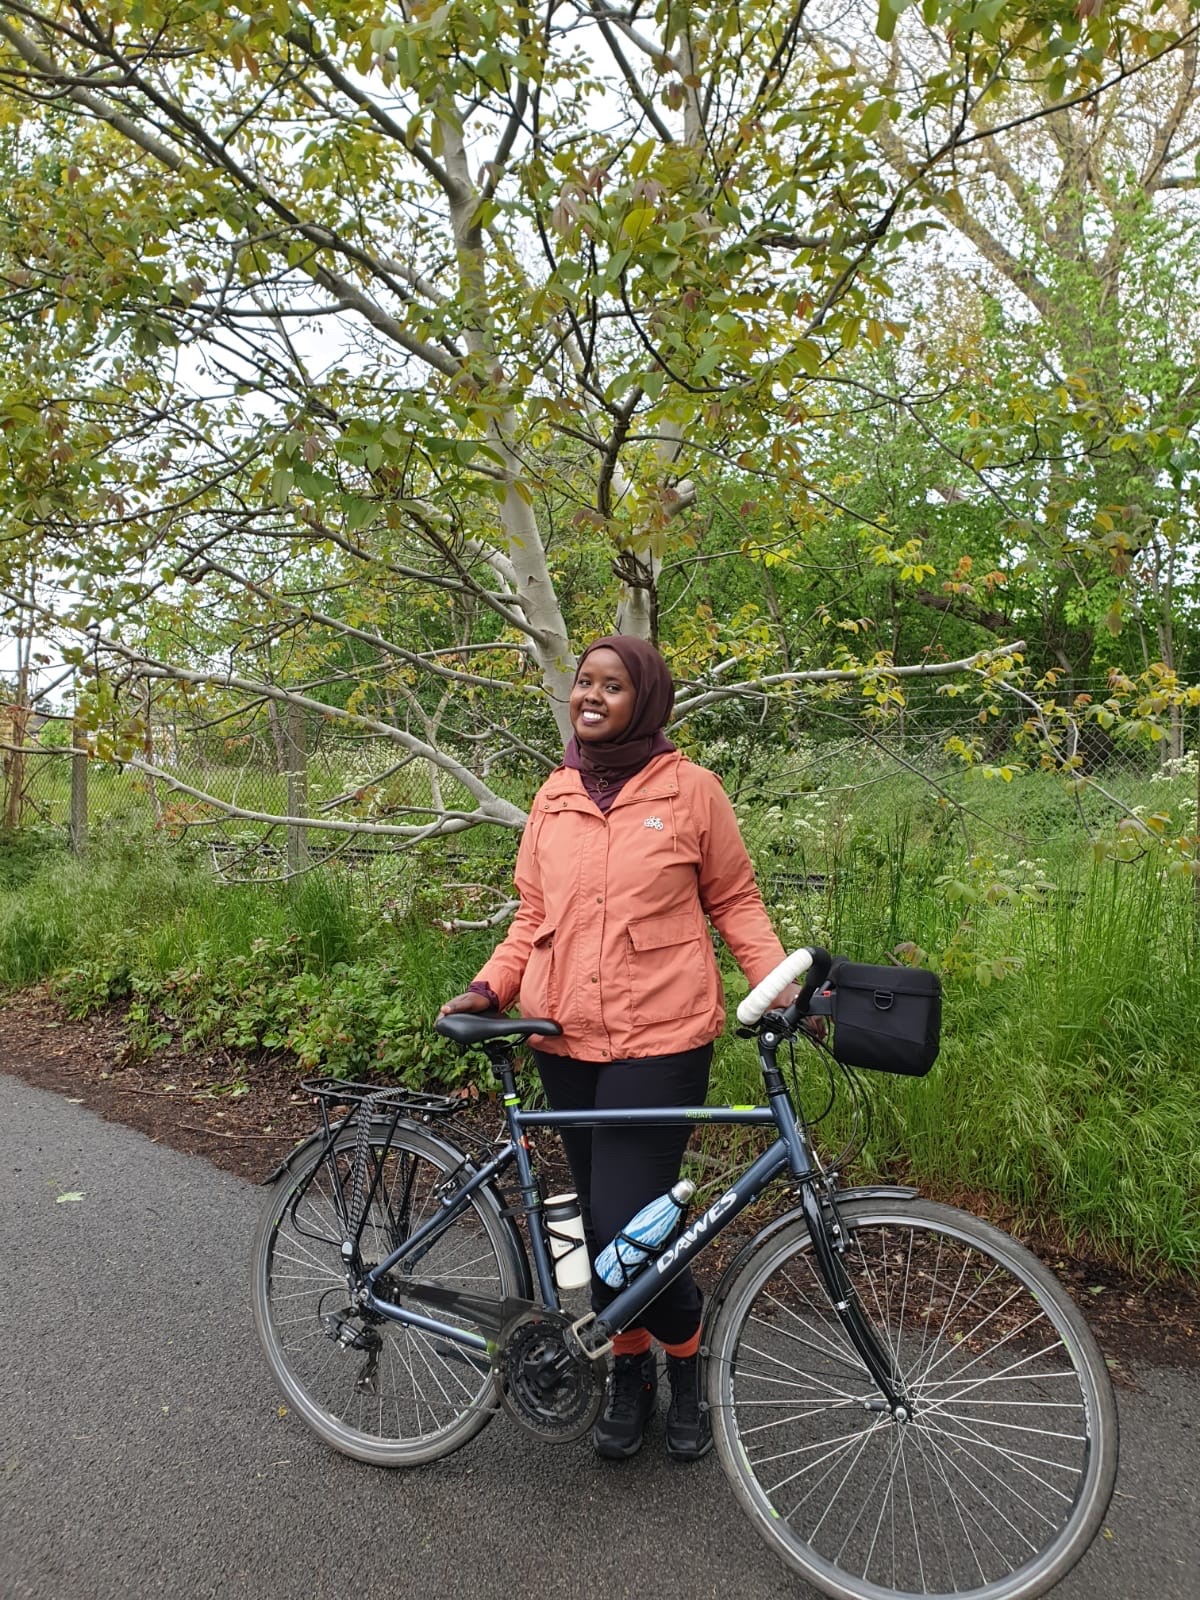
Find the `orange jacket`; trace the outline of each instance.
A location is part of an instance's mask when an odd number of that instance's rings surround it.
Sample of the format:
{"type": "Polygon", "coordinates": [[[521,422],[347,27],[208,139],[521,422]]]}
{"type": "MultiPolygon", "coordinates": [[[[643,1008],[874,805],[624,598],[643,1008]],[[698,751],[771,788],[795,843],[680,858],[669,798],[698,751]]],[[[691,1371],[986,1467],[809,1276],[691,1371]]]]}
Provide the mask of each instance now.
{"type": "Polygon", "coordinates": [[[533,1041],[544,1051],[596,1062],[682,1052],[713,1040],[725,1026],[725,999],[705,919],[712,921],[753,986],[784,958],[784,951],[769,922],[731,806],[716,776],[673,751],[655,758],[625,785],[605,817],[585,793],[578,771],[559,767],[536,794],[518,852],[515,879],[521,902],[507,935],[477,977],[493,989],[504,1011],[519,997],[522,1014],[555,1018],[563,1035],[533,1041]]]}

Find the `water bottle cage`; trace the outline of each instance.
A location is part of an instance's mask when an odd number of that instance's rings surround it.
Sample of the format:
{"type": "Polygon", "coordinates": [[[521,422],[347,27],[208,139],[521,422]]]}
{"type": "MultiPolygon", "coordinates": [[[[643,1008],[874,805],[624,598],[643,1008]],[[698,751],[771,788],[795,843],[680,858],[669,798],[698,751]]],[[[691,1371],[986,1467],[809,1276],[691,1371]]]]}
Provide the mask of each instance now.
{"type": "MultiPolygon", "coordinates": [[[[572,1250],[583,1246],[584,1242],[581,1238],[548,1221],[543,1216],[543,1227],[548,1240],[555,1240],[566,1245],[572,1250]]],[[[523,1215],[523,1210],[513,1213],[523,1215]]]]}
{"type": "Polygon", "coordinates": [[[621,1271],[621,1279],[618,1285],[609,1285],[619,1291],[628,1287],[675,1242],[683,1228],[687,1215],[686,1206],[681,1212],[676,1223],[665,1237],[654,1246],[648,1248],[645,1241],[631,1236],[623,1230],[619,1231],[612,1242],[617,1248],[617,1258],[621,1271]],[[619,1255],[621,1245],[640,1253],[641,1259],[627,1264],[619,1255]]]}

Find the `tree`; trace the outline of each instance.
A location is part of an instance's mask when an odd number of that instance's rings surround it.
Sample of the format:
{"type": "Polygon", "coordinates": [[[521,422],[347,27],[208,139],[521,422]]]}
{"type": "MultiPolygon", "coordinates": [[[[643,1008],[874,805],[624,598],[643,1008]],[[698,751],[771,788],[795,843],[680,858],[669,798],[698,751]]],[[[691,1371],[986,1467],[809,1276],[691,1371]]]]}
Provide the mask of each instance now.
{"type": "MultiPolygon", "coordinates": [[[[1069,684],[1087,689],[1112,637],[1132,618],[1141,633],[1142,655],[1178,667],[1172,617],[1186,571],[1179,557],[1199,502],[1193,427],[1200,410],[1195,374],[1199,333],[1190,286],[1200,255],[1200,213],[1194,203],[1200,124],[1195,98],[1200,44],[1190,6],[1168,0],[1148,11],[1142,43],[1150,64],[1115,93],[1073,92],[1061,74],[1026,84],[1000,84],[961,109],[967,125],[958,144],[955,184],[927,190],[930,210],[958,241],[934,263],[925,260],[925,281],[940,275],[975,314],[941,321],[926,342],[930,374],[956,377],[957,415],[941,419],[939,432],[969,471],[957,487],[1005,511],[1008,576],[1038,596],[1026,629],[1042,633],[1049,665],[1069,684]]],[[[857,57],[880,91],[911,74],[945,72],[955,52],[933,18],[857,57]]],[[[927,138],[940,135],[945,113],[931,128],[907,129],[893,119],[881,128],[880,144],[895,174],[917,174],[927,138]]],[[[1012,608],[994,606],[964,578],[925,598],[979,621],[989,612],[1007,628],[1012,608]]],[[[1100,48],[1110,24],[1101,5],[1081,5],[1075,28],[1100,48]]],[[[1092,57],[1097,80],[1122,72],[1124,63],[1092,57]]]]}
{"type": "MultiPolygon", "coordinates": [[[[89,633],[89,651],[194,695],[215,685],[250,707],[285,699],[392,741],[454,790],[396,828],[414,836],[522,815],[483,771],[482,744],[531,760],[528,719],[497,709],[545,690],[564,732],[573,623],[605,611],[627,631],[657,632],[663,558],[686,552],[701,485],[719,463],[806,488],[806,438],[846,350],[888,338],[888,265],[949,193],[976,120],[1013,79],[1044,86],[1040,116],[1074,93],[1100,100],[1105,83],[1192,36],[1147,32],[1134,5],[1079,19],[1074,4],[927,5],[850,8],[548,0],[546,5],[408,2],[371,14],[352,0],[282,0],[268,8],[115,0],[115,4],[7,7],[0,21],[0,83],[21,126],[20,174],[3,243],[8,320],[73,342],[73,379],[5,417],[18,485],[30,485],[36,427],[60,430],[57,494],[22,488],[13,511],[66,598],[57,619],[89,633]],[[899,42],[932,27],[945,43],[936,73],[873,74],[873,28],[899,42]],[[893,160],[895,126],[925,129],[923,148],[893,160]]],[[[734,669],[690,697],[693,710],[737,688],[734,669]]],[[[696,632],[679,665],[692,675],[711,668],[696,632]]]]}

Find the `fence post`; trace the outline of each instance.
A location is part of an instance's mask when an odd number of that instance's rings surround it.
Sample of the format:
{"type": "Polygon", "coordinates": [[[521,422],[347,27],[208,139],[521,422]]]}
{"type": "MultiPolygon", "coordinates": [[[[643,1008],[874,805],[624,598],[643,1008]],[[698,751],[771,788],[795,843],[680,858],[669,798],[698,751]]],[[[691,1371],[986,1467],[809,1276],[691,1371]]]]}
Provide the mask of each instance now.
{"type": "MultiPolygon", "coordinates": [[[[144,759],[149,766],[156,765],[153,728],[153,703],[151,681],[148,676],[143,680],[144,696],[144,725],[142,743],[144,759]]],[[[156,777],[148,772],[146,778],[155,828],[161,833],[163,828],[163,810],[156,777]]]]}
{"type": "MultiPolygon", "coordinates": [[[[308,807],[306,722],[303,707],[289,703],[287,710],[287,790],[286,809],[288,817],[299,818],[306,816],[308,807]]],[[[287,864],[289,877],[305,871],[309,864],[308,837],[306,828],[291,823],[287,828],[287,864]]]]}
{"type": "Polygon", "coordinates": [[[25,808],[27,719],[28,711],[24,698],[24,683],[18,685],[17,699],[7,708],[7,741],[10,747],[4,751],[4,773],[5,779],[2,829],[9,834],[20,829],[25,808]]]}
{"type": "Polygon", "coordinates": [[[87,798],[88,774],[87,732],[78,720],[72,721],[71,785],[69,831],[70,849],[75,856],[81,858],[86,854],[88,826],[88,802],[87,798]]]}

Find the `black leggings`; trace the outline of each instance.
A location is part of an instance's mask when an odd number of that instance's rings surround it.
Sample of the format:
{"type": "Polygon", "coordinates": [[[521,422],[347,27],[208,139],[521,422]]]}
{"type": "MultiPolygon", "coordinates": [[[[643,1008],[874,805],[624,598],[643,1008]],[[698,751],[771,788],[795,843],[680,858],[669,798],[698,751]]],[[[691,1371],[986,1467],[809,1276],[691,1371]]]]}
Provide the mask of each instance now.
{"type": "MultiPolygon", "coordinates": [[[[590,1256],[592,1261],[644,1204],[667,1192],[676,1181],[691,1130],[685,1126],[560,1129],[580,1203],[590,1256]]],[[[534,1056],[551,1109],[573,1110],[702,1105],[706,1097],[713,1049],[711,1044],[683,1053],[650,1058],[597,1063],[535,1051],[534,1056]]],[[[683,1344],[694,1335],[700,1323],[701,1295],[689,1268],[674,1279],[646,1309],[639,1324],[664,1344],[683,1344]]],[[[592,1307],[601,1311],[617,1294],[592,1271],[592,1307]]]]}

